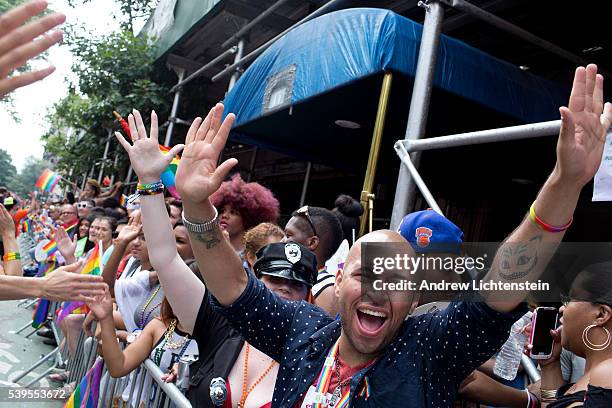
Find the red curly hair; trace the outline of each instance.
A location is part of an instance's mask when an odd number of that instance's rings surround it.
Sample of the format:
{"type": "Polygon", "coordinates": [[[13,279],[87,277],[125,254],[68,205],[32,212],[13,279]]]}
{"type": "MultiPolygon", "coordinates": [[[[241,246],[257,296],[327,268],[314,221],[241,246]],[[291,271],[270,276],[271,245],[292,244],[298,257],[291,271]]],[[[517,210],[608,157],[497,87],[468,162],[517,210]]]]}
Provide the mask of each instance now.
{"type": "Polygon", "coordinates": [[[229,181],[223,182],[221,186],[210,198],[212,204],[220,211],[227,205],[229,205],[240,213],[245,231],[261,223],[266,222],[275,223],[279,216],[279,203],[270,190],[258,183],[253,182],[249,183],[244,182],[239,174],[235,174],[229,181]]]}

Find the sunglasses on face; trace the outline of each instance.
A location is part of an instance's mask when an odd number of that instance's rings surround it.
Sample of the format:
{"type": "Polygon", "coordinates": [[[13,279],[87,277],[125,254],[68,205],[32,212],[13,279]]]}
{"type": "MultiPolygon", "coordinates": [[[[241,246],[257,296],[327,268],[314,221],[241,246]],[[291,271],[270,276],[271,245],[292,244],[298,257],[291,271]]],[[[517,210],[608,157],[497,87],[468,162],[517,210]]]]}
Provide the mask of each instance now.
{"type": "Polygon", "coordinates": [[[81,202],[77,203],[77,208],[82,209],[91,207],[91,205],[89,203],[85,202],[81,202]]]}
{"type": "Polygon", "coordinates": [[[313,235],[317,236],[318,235],[313,221],[309,213],[309,207],[306,205],[295,211],[295,215],[297,215],[301,216],[305,218],[309,224],[313,232],[313,235]]]}

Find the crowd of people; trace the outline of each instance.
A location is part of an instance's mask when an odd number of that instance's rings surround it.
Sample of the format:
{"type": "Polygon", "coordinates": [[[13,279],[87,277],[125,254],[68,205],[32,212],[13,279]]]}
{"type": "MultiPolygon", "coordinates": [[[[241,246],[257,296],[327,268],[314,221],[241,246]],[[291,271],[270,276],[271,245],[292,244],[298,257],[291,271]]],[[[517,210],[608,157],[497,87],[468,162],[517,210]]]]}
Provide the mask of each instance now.
{"type": "MultiPolygon", "coordinates": [[[[175,382],[180,358],[193,357],[186,394],[193,407],[452,407],[456,406],[555,407],[612,407],[612,261],[584,267],[559,311],[562,325],[551,331],[554,349],[547,359],[537,360],[541,381],[505,383],[493,373],[496,355],[509,337],[510,328],[531,308],[522,292],[503,298],[476,291],[443,303],[434,295],[413,289],[399,294],[372,291],[366,284],[371,272],[365,252],[375,244],[400,257],[464,256],[462,231],[452,221],[429,209],[406,215],[397,231],[377,230],[358,237],[362,206],[350,196],[341,193],[329,209],[307,205],[293,211],[284,226],[280,225],[280,205],[273,192],[259,183],[245,181],[233,170],[237,159],[219,161],[235,117],[220,103],[190,125],[185,141],[165,154],[159,150],[157,113],[152,112],[148,131],[138,109],[127,116],[131,139],[116,133],[138,179],[136,193],[123,205],[121,183],[105,189],[95,180],[87,180],[84,188],[54,199],[34,193],[26,200],[0,186],[0,228],[2,263],[0,267],[0,300],[31,298],[78,301],[79,307],[63,310],[58,321],[68,361],[77,357],[80,333],[96,338],[97,351],[111,377],[128,376],[148,358],[163,371],[165,382],[175,382]],[[178,153],[181,157],[175,181],[180,200],[168,195],[160,176],[178,153]],[[27,255],[37,262],[21,263],[20,233],[29,236],[37,248],[27,255]],[[219,402],[210,386],[220,378],[225,384],[225,394],[219,402]]],[[[603,78],[594,64],[576,69],[568,106],[560,108],[561,127],[556,150],[557,162],[525,217],[500,246],[485,277],[501,282],[536,281],[551,259],[545,248],[558,245],[571,225],[580,192],[592,180],[601,163],[605,138],[612,121],[612,105],[603,101],[603,78]],[[536,254],[530,268],[518,273],[515,267],[522,258],[517,246],[536,254]]],[[[0,96],[49,75],[53,68],[9,77],[10,72],[60,40],[62,33],[48,31],[65,21],[61,12],[30,20],[46,8],[44,0],[36,0],[0,16],[0,96]]],[[[144,370],[135,380],[142,407],[150,406],[161,390],[144,370]]],[[[49,377],[73,390],[69,372],[60,370],[49,377]]],[[[463,280],[476,277],[434,270],[438,279],[463,280]]],[[[54,332],[44,327],[39,334],[54,343],[54,332]]],[[[120,399],[130,401],[129,383],[120,399]]],[[[393,269],[401,278],[407,271],[393,269]]]]}

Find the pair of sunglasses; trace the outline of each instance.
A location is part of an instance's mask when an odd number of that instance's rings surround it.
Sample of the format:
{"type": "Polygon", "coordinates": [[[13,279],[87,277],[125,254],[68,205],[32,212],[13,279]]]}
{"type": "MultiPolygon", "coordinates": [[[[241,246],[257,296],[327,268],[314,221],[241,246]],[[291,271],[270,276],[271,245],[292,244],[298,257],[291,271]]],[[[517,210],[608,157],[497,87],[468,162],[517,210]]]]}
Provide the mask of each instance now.
{"type": "Polygon", "coordinates": [[[295,215],[298,215],[304,217],[308,222],[312,230],[314,235],[318,236],[315,226],[309,213],[309,209],[307,205],[306,205],[295,211],[295,215]]]}

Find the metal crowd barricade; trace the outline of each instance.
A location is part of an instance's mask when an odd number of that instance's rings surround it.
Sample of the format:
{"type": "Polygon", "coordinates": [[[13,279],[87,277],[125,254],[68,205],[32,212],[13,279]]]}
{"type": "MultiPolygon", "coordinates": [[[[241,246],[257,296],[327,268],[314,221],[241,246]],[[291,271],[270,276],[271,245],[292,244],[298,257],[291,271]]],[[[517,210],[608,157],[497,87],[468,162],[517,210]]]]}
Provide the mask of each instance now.
{"type": "MultiPolygon", "coordinates": [[[[48,324],[53,333],[58,346],[54,348],[51,352],[45,355],[34,364],[16,377],[12,379],[12,382],[17,383],[47,361],[53,361],[52,365],[48,369],[25,385],[24,387],[30,387],[38,382],[56,369],[64,366],[66,362],[60,349],[59,345],[63,339],[63,335],[56,325],[55,320],[56,313],[61,305],[59,302],[51,302],[49,308],[45,324],[48,324]]],[[[31,321],[29,324],[19,329],[18,333],[24,330],[33,323],[31,321]]],[[[29,337],[39,329],[35,329],[24,337],[29,337]]]]}
{"type": "MultiPolygon", "coordinates": [[[[98,406],[102,408],[119,407],[126,408],[139,407],[142,402],[146,408],[191,408],[192,406],[184,394],[185,389],[181,389],[176,385],[172,383],[167,383],[162,380],[163,373],[159,367],[151,360],[147,359],[135,370],[123,377],[119,378],[112,378],[105,366],[102,376],[102,381],[99,395],[98,406]],[[147,376],[158,386],[153,401],[143,401],[143,389],[147,376]],[[122,396],[128,385],[130,385],[128,393],[128,400],[124,402],[122,396]]],[[[182,379],[178,379],[177,383],[187,383],[182,379]]],[[[189,364],[189,362],[182,362],[182,364],[189,364]]]]}

